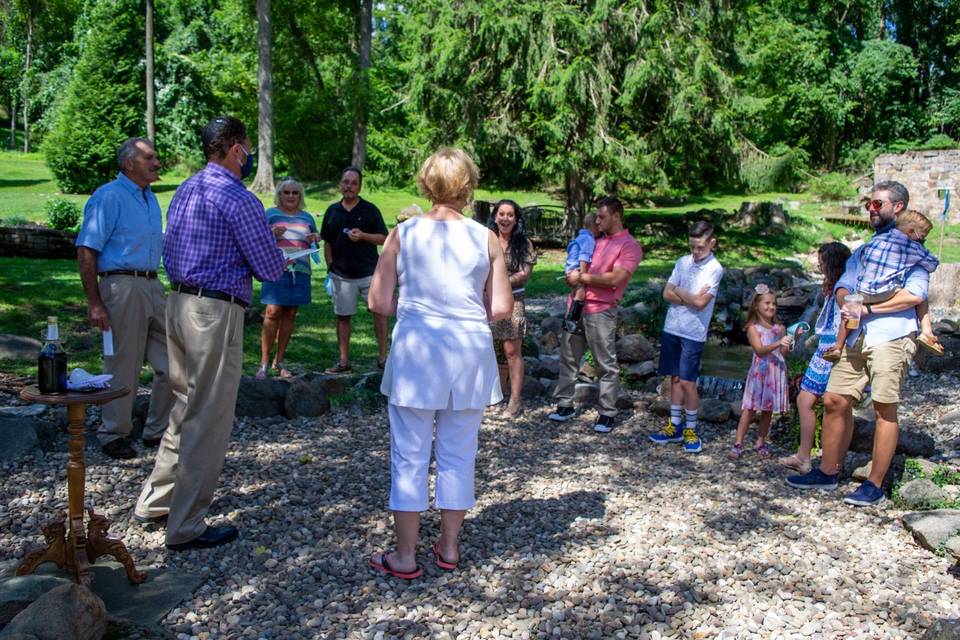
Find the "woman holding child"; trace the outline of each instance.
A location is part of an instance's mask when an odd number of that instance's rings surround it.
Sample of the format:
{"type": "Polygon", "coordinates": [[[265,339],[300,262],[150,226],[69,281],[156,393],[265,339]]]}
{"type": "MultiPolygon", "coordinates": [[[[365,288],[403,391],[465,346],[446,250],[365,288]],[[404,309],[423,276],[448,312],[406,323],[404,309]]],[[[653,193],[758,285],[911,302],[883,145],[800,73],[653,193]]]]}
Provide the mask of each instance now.
{"type": "Polygon", "coordinates": [[[505,199],[498,202],[494,207],[490,225],[496,235],[506,262],[508,275],[514,298],[513,312],[510,318],[492,323],[491,328],[498,352],[501,348],[506,360],[506,366],[499,365],[501,381],[508,376],[510,387],[510,399],[503,416],[515,419],[522,411],[521,391],[524,377],[524,362],[522,356],[522,341],[526,332],[526,325],[524,299],[525,283],[529,277],[536,262],[536,256],[532,243],[527,237],[522,213],[518,204],[514,201],[505,199]]]}
{"type": "Polygon", "coordinates": [[[796,400],[800,426],[800,442],[796,453],[779,459],[779,463],[789,469],[806,474],[811,468],[811,455],[816,427],[816,406],[825,391],[833,364],[823,357],[826,352],[835,346],[840,325],[841,315],[833,290],[836,283],[844,271],[847,260],[851,254],[850,249],[840,242],[830,242],[820,246],[818,252],[819,269],[824,278],[822,293],[825,299],[814,328],[815,337],[818,341],[817,348],[810,360],[800,385],[800,392],[796,400]]]}

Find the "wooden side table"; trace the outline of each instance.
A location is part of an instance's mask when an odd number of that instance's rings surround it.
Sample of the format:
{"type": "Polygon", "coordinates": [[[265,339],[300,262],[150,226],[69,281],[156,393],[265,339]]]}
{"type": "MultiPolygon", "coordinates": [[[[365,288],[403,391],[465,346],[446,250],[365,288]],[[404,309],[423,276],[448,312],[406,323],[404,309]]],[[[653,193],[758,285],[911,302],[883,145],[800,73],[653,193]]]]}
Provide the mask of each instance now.
{"type": "Polygon", "coordinates": [[[52,562],[69,571],[75,582],[89,586],[92,580],[90,565],[100,556],[112,556],[124,566],[129,581],[134,584],[144,583],[148,574],[136,570],[132,557],[121,540],[106,536],[110,523],[105,516],[99,515],[90,507],[88,526],[84,527],[85,479],[85,417],[87,404],[103,404],[130,393],[126,387],[111,388],[90,392],[69,392],[53,394],[41,393],[35,384],[21,389],[20,398],[28,402],[67,406],[69,421],[69,448],[67,469],[68,503],[67,526],[62,518],[44,523],[41,527],[47,546],[30,551],[15,571],[18,576],[28,575],[43,563],[52,562]]]}

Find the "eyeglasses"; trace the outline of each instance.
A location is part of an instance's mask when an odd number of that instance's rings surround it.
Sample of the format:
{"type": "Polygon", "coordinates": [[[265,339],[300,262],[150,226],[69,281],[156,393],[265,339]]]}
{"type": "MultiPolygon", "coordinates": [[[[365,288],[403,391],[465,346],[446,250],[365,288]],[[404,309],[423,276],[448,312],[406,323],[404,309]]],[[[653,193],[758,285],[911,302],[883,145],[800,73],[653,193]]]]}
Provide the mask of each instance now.
{"type": "Polygon", "coordinates": [[[874,199],[866,202],[864,206],[867,211],[880,210],[886,203],[885,201],[878,199],[874,199]]]}
{"type": "Polygon", "coordinates": [[[283,190],[281,195],[294,196],[292,195],[299,196],[300,192],[296,190],[283,190]]]}

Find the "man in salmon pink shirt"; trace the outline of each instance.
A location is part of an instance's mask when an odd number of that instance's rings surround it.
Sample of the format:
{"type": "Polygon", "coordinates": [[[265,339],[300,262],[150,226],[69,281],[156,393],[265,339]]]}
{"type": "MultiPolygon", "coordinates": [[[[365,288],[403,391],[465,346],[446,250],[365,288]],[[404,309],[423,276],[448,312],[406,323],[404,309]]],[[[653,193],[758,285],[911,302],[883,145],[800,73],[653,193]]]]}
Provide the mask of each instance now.
{"type": "Polygon", "coordinates": [[[558,403],[558,409],[548,417],[551,421],[566,422],[576,414],[573,404],[576,376],[584,351],[589,348],[600,374],[599,415],[593,429],[599,433],[607,433],[612,430],[617,412],[616,401],[619,396],[619,370],[615,348],[618,307],[628,282],[643,256],[642,249],[623,224],[624,209],[619,199],[607,196],[598,202],[596,216],[596,224],[603,235],[597,242],[590,267],[584,274],[575,269],[567,274],[566,282],[572,288],[582,284],[585,288],[583,319],[584,335],[565,332],[561,342],[560,368],[558,381],[554,395],[558,403]]]}

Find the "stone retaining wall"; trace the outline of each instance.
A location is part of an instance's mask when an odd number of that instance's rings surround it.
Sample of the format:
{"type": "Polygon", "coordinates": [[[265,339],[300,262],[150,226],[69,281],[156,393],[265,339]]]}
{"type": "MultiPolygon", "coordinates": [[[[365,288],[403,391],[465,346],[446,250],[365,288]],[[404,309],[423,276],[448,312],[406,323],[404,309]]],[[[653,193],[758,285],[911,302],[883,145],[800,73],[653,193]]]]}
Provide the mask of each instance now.
{"type": "Polygon", "coordinates": [[[0,256],[9,257],[43,258],[48,259],[76,259],[76,249],[74,245],[76,237],[75,233],[40,227],[0,227],[0,256]]]}
{"type": "MultiPolygon", "coordinates": [[[[874,161],[874,181],[895,180],[905,185],[910,193],[910,207],[927,215],[935,221],[939,219],[945,204],[944,199],[938,195],[937,184],[945,182],[953,184],[954,189],[960,188],[960,149],[940,150],[912,151],[900,154],[881,154],[874,161]]],[[[950,222],[960,222],[960,195],[955,189],[951,195],[951,206],[948,215],[950,222]]]]}

